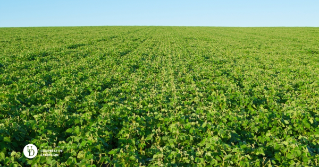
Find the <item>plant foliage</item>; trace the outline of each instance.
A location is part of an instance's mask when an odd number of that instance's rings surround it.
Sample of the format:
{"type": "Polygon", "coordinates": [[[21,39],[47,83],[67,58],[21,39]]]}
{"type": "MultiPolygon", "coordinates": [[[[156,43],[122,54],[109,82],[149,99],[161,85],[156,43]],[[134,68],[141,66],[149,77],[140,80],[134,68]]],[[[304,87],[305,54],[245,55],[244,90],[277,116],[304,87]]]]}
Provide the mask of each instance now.
{"type": "Polygon", "coordinates": [[[29,165],[52,166],[201,166],[319,166],[319,44],[319,28],[241,28],[185,27],[56,27],[52,28],[0,28],[0,166],[25,166],[29,165]],[[57,157],[37,156],[33,159],[27,159],[22,152],[24,146],[30,143],[36,145],[39,150],[46,148],[55,148],[64,150],[57,157]]]}

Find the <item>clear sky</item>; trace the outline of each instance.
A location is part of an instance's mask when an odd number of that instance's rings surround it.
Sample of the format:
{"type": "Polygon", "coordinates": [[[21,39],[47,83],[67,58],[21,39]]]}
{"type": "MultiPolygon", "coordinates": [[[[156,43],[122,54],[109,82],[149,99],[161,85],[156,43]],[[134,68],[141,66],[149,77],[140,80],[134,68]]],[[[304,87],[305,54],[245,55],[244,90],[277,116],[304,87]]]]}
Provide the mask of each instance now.
{"type": "Polygon", "coordinates": [[[191,0],[119,0],[22,0],[0,0],[0,27],[27,27],[50,26],[97,26],[120,25],[130,25],[175,26],[234,26],[239,27],[296,26],[319,27],[319,0],[191,0]]]}

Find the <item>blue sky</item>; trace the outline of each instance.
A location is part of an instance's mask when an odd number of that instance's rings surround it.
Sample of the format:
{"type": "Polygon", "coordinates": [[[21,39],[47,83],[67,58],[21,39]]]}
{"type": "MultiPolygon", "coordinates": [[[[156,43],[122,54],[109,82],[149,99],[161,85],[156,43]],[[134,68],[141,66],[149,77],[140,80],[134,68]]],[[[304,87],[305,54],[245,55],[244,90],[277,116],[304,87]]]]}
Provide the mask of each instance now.
{"type": "Polygon", "coordinates": [[[137,25],[142,26],[146,25],[157,26],[224,26],[247,27],[257,27],[280,26],[319,27],[319,0],[221,0],[160,0],[156,1],[148,0],[137,0],[133,1],[125,0],[64,0],[1,0],[0,7],[0,27],[22,27],[55,26],[101,26],[124,25],[137,25]]]}

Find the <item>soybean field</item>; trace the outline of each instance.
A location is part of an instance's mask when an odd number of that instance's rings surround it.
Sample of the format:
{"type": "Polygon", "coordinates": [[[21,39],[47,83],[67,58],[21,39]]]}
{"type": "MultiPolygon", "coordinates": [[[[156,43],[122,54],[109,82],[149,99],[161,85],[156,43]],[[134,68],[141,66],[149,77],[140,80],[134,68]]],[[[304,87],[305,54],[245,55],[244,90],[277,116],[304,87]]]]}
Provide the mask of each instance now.
{"type": "Polygon", "coordinates": [[[54,27],[0,28],[0,166],[243,166],[319,166],[319,28],[293,27],[244,28],[234,27],[187,27],[135,26],[103,26],[99,27],[54,27]],[[27,158],[22,151],[27,144],[34,144],[39,152],[34,158],[27,158]],[[43,150],[55,150],[47,156],[43,150]]]}

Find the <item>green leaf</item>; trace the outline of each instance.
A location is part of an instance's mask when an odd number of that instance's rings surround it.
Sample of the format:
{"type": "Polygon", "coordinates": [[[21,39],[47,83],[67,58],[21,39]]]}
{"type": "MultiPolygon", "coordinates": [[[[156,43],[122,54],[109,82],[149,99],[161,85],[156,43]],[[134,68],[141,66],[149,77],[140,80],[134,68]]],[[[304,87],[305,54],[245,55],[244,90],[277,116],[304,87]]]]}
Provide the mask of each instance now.
{"type": "Polygon", "coordinates": [[[78,156],[77,154],[77,158],[82,159],[84,158],[85,154],[83,151],[79,151],[78,156]]]}
{"type": "Polygon", "coordinates": [[[76,126],[74,130],[75,133],[78,134],[80,133],[80,129],[79,126],[76,126]]]}
{"type": "Polygon", "coordinates": [[[9,167],[17,167],[19,166],[15,163],[13,163],[9,165],[11,166],[9,167]]]}
{"type": "Polygon", "coordinates": [[[0,161],[6,160],[5,159],[5,154],[2,152],[0,152],[0,161]]]}
{"type": "Polygon", "coordinates": [[[70,128],[65,131],[68,133],[72,133],[74,131],[72,130],[74,129],[70,128]]]}
{"type": "Polygon", "coordinates": [[[287,156],[287,158],[292,159],[294,159],[294,155],[290,153],[288,153],[287,156]]]}
{"type": "Polygon", "coordinates": [[[0,97],[3,98],[6,96],[4,93],[0,93],[0,97]]]}
{"type": "Polygon", "coordinates": [[[130,156],[130,158],[129,159],[134,161],[135,160],[136,160],[135,156],[130,156]]]}
{"type": "Polygon", "coordinates": [[[107,153],[112,155],[117,153],[119,149],[114,149],[110,151],[107,153]]]}
{"type": "Polygon", "coordinates": [[[154,134],[149,134],[146,138],[145,140],[152,140],[152,138],[154,134]]]}
{"type": "Polygon", "coordinates": [[[296,150],[294,151],[295,153],[296,158],[297,157],[301,155],[301,151],[300,150],[296,150]]]}
{"type": "Polygon", "coordinates": [[[53,163],[52,162],[52,161],[51,157],[47,157],[46,159],[46,163],[49,164],[53,163]]]}
{"type": "Polygon", "coordinates": [[[79,119],[75,119],[74,122],[76,124],[80,123],[80,120],[79,119]]]}
{"type": "Polygon", "coordinates": [[[11,142],[11,139],[8,137],[4,137],[3,141],[7,142],[11,142]]]}
{"type": "Polygon", "coordinates": [[[219,161],[222,161],[222,159],[218,156],[214,157],[219,161]]]}
{"type": "Polygon", "coordinates": [[[81,148],[86,145],[87,142],[86,141],[82,141],[80,145],[80,149],[81,148]]]}
{"type": "Polygon", "coordinates": [[[202,124],[202,128],[205,128],[207,124],[207,121],[206,121],[202,124]]]}
{"type": "Polygon", "coordinates": [[[10,162],[10,158],[8,157],[6,157],[4,161],[4,164],[8,164],[10,162]]]}
{"type": "Polygon", "coordinates": [[[289,121],[288,120],[284,120],[285,125],[286,124],[289,124],[289,121]]]}
{"type": "Polygon", "coordinates": [[[231,155],[233,154],[227,154],[229,155],[224,156],[224,160],[228,159],[233,156],[231,155]]]}

